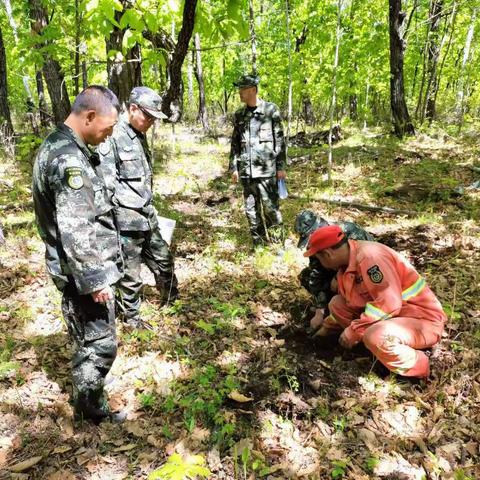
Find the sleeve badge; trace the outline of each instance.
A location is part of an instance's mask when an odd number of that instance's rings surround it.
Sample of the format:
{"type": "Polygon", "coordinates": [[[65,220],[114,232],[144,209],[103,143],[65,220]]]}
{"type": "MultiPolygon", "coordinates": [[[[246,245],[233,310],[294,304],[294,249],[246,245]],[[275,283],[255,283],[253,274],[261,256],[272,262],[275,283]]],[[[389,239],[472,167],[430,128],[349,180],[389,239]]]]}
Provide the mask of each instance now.
{"type": "Polygon", "coordinates": [[[78,190],[82,188],[84,184],[82,174],[82,169],[78,167],[67,167],[65,170],[65,177],[67,185],[73,189],[78,190]]]}
{"type": "Polygon", "coordinates": [[[381,283],[384,277],[378,265],[373,266],[367,270],[367,273],[370,279],[373,283],[377,284],[381,283]]]}

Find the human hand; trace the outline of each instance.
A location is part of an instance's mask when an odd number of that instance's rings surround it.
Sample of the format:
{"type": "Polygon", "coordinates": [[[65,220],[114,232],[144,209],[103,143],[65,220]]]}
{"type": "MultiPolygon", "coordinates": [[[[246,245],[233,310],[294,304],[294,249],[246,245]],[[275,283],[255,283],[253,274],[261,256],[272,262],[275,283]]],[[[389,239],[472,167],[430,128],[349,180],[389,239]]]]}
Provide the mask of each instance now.
{"type": "Polygon", "coordinates": [[[278,180],[282,179],[286,179],[286,171],[284,170],[281,170],[277,171],[277,178],[278,180]]]}
{"type": "Polygon", "coordinates": [[[322,325],[324,320],[324,309],[318,308],[317,308],[314,316],[310,321],[310,325],[311,329],[315,331],[319,329],[322,325]]]}
{"type": "Polygon", "coordinates": [[[234,183],[238,183],[239,179],[239,176],[238,171],[234,171],[231,176],[233,184],[234,183]]]}
{"type": "Polygon", "coordinates": [[[348,350],[352,349],[358,342],[359,341],[352,341],[349,337],[347,333],[347,330],[344,330],[340,336],[339,339],[339,344],[344,348],[348,350]]]}
{"type": "Polygon", "coordinates": [[[91,295],[95,303],[106,303],[114,298],[113,292],[110,286],[109,286],[99,290],[91,293],[91,295]]]}

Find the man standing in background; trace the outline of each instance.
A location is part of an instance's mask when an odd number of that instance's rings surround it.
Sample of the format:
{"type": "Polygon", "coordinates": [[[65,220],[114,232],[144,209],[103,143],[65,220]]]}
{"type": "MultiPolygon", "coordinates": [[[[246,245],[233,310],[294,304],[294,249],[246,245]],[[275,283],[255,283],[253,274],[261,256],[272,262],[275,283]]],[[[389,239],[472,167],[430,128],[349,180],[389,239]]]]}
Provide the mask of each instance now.
{"type": "Polygon", "coordinates": [[[135,87],[131,92],[127,110],[120,118],[111,137],[98,148],[107,184],[113,195],[117,225],[121,234],[122,248],[124,259],[124,275],[117,285],[117,303],[118,311],[128,325],[137,329],[145,326],[140,317],[140,292],[143,285],[140,275],[142,261],[153,272],[162,304],[172,301],[178,296],[177,279],[174,273],[174,261],[168,245],[162,237],[159,228],[156,211],[153,205],[153,174],[151,153],[146,138],[146,133],[158,118],[167,118],[161,111],[161,96],[148,87],[135,87]]]}
{"type": "Polygon", "coordinates": [[[231,142],[230,164],[229,168],[234,184],[240,180],[242,184],[246,215],[248,220],[254,246],[261,245],[266,242],[283,242],[282,216],[279,209],[279,198],[277,180],[285,179],[286,147],[279,109],[275,104],[264,101],[257,96],[259,79],[256,75],[244,75],[233,85],[239,89],[240,99],[246,105],[235,112],[234,127],[231,142]]]}

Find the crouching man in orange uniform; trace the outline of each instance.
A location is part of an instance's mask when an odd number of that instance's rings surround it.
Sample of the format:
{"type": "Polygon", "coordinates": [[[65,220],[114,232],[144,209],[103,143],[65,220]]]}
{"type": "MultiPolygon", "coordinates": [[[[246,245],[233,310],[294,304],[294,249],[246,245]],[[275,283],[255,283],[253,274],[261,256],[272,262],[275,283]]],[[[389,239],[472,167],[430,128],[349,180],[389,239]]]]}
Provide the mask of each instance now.
{"type": "Polygon", "coordinates": [[[336,224],[317,229],[310,237],[305,257],[309,257],[315,255],[324,267],[337,271],[338,293],[329,303],[329,312],[316,336],[325,336],[342,331],[339,342],[344,348],[350,349],[361,341],[389,370],[404,376],[415,377],[428,377],[430,372],[428,356],[421,350],[434,346],[440,340],[446,318],[445,314],[439,301],[412,265],[398,253],[386,246],[375,242],[347,239],[343,231],[336,224]]]}

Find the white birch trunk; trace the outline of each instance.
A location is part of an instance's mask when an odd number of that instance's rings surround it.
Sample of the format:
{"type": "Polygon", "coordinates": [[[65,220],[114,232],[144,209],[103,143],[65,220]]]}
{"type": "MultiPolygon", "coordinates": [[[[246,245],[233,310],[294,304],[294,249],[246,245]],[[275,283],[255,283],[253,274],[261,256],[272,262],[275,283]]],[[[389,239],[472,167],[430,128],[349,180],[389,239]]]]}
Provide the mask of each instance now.
{"type": "Polygon", "coordinates": [[[330,109],[330,125],[328,139],[329,150],[328,151],[328,182],[330,183],[332,179],[332,173],[331,173],[333,162],[333,149],[332,138],[334,114],[336,107],[336,94],[337,72],[339,57],[339,50],[341,38],[341,18],[342,0],[338,0],[337,24],[336,33],[336,44],[333,70],[332,83],[332,95],[330,109]]]}

